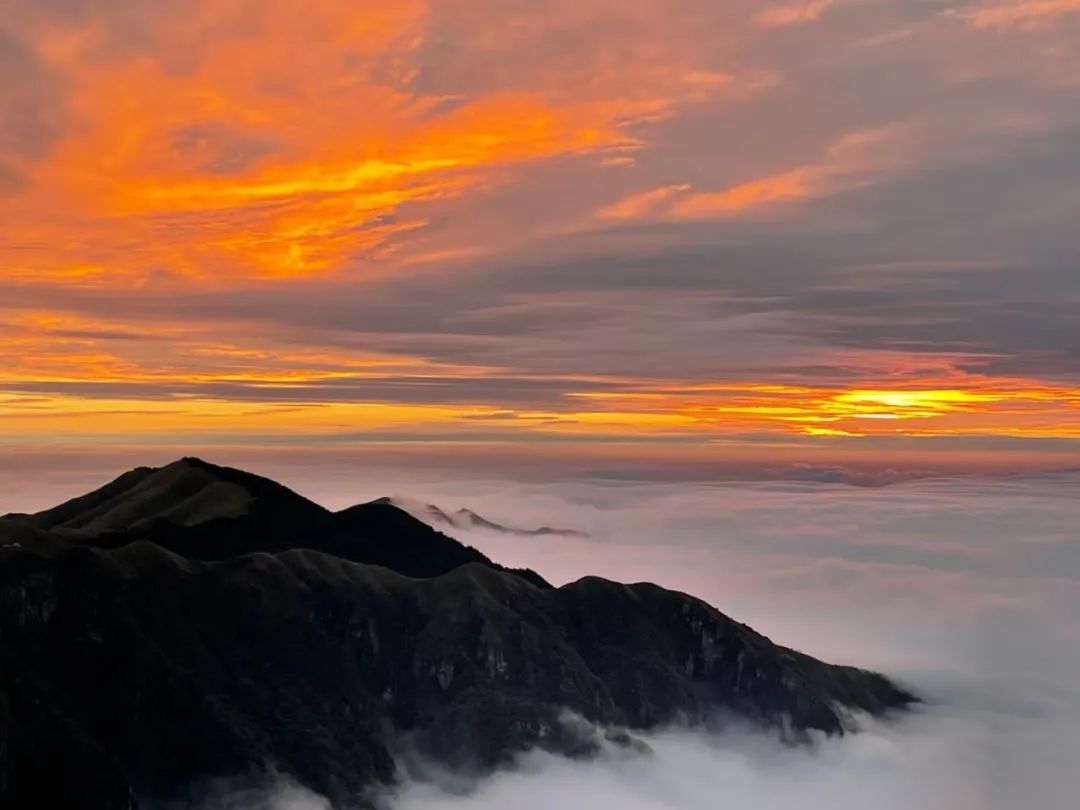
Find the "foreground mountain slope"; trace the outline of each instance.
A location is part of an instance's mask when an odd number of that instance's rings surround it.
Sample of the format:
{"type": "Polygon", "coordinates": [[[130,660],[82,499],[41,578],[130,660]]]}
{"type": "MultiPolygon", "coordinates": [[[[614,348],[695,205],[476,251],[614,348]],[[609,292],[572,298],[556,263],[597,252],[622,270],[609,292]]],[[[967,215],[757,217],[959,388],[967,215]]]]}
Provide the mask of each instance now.
{"type": "MultiPolygon", "coordinates": [[[[407,744],[452,767],[489,768],[514,752],[536,745],[571,754],[589,750],[590,738],[565,720],[567,710],[596,724],[642,729],[673,721],[696,722],[718,708],[789,729],[840,733],[848,708],[879,714],[905,705],[913,698],[878,674],[826,664],[777,645],[692,597],[650,585],[623,585],[592,577],[559,588],[539,587],[521,576],[479,563],[456,566],[440,576],[420,579],[308,549],[251,553],[215,562],[192,560],[141,539],[110,550],[69,542],[43,552],[21,545],[0,549],[0,806],[107,808],[153,807],[158,800],[191,798],[207,779],[285,772],[344,807],[366,801],[369,789],[395,779],[395,752],[407,744]]],[[[19,531],[31,539],[42,531],[22,524],[19,531]]]]}

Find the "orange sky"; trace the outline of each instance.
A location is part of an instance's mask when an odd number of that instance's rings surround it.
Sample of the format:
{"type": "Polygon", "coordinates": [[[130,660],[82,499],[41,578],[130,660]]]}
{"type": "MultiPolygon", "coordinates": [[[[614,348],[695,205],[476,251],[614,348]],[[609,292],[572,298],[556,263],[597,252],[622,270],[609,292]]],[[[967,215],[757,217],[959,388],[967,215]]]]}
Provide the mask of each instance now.
{"type": "Polygon", "coordinates": [[[183,0],[76,5],[0,2],[0,444],[199,443],[460,441],[535,448],[537,441],[680,447],[790,440],[827,455],[829,443],[879,456],[876,437],[917,439],[923,460],[953,452],[945,439],[987,440],[1002,452],[1059,464],[1080,437],[1080,339],[1072,318],[1080,294],[1073,229],[1080,204],[1073,151],[1080,110],[1080,3],[1040,0],[911,4],[896,0],[759,3],[447,0],[438,2],[183,0]]]}

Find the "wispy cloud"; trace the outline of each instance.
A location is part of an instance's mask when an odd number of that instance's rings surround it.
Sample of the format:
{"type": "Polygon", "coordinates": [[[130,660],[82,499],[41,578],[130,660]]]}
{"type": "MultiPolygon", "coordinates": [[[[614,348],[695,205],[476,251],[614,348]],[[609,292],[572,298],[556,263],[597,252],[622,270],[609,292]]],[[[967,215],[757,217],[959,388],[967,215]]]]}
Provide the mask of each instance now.
{"type": "Polygon", "coordinates": [[[831,8],[843,0],[800,0],[796,2],[788,2],[774,3],[757,13],[754,19],[757,24],[768,27],[793,25],[815,21],[831,8]]]}
{"type": "Polygon", "coordinates": [[[596,215],[602,219],[633,219],[653,217],[694,218],[718,218],[751,213],[783,204],[810,200],[850,189],[875,180],[877,174],[895,168],[905,157],[904,143],[910,134],[901,126],[888,126],[871,130],[848,133],[830,144],[822,161],[807,164],[736,184],[718,191],[696,190],[691,183],[668,185],[631,195],[601,208],[596,215]]]}
{"type": "Polygon", "coordinates": [[[617,220],[637,219],[651,215],[659,211],[664,203],[677,196],[689,191],[693,187],[688,183],[663,186],[631,195],[601,208],[596,214],[600,219],[617,220]]]}

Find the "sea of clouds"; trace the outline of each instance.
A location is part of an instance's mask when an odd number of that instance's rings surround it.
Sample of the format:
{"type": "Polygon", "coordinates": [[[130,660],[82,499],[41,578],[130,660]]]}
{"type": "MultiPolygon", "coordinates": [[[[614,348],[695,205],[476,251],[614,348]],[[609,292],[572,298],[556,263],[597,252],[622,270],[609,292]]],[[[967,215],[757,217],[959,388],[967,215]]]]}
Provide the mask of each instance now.
{"type": "Polygon", "coordinates": [[[715,484],[610,482],[534,485],[477,482],[412,484],[408,495],[450,508],[468,507],[498,522],[518,526],[554,525],[588,532],[585,537],[529,537],[474,531],[463,538],[505,564],[531,566],[559,585],[591,572],[626,581],[654,581],[701,597],[778,641],[833,661],[872,667],[893,675],[925,697],[927,703],[909,717],[890,723],[866,723],[862,733],[800,749],[784,746],[770,735],[748,729],[717,736],[671,729],[648,737],[654,754],[630,757],[614,752],[586,763],[536,753],[463,793],[436,784],[411,783],[389,801],[398,810],[665,808],[786,808],[994,810],[1067,810],[1080,804],[1080,474],[1021,475],[994,480],[934,479],[874,488],[814,482],[715,484]]]}
{"type": "MultiPolygon", "coordinates": [[[[826,808],[833,810],[1074,810],[1080,802],[1080,473],[981,479],[929,479],[873,488],[817,481],[662,484],[620,480],[536,485],[480,481],[401,481],[401,494],[451,510],[464,506],[502,524],[525,527],[545,525],[581,530],[585,536],[520,536],[480,530],[456,534],[504,564],[533,567],[558,585],[590,573],[628,582],[651,581],[696,595],[775,640],[829,660],[886,671],[926,699],[910,716],[887,722],[864,721],[861,733],[792,748],[759,729],[730,729],[722,735],[670,728],[646,736],[651,755],[612,750],[591,761],[574,761],[538,752],[522,756],[515,766],[478,781],[444,778],[410,781],[383,799],[387,810],[655,810],[826,808]]],[[[296,785],[226,798],[214,807],[321,810],[329,805],[296,785]]],[[[388,492],[384,475],[370,484],[327,485],[321,499],[334,507],[388,492]]]]}

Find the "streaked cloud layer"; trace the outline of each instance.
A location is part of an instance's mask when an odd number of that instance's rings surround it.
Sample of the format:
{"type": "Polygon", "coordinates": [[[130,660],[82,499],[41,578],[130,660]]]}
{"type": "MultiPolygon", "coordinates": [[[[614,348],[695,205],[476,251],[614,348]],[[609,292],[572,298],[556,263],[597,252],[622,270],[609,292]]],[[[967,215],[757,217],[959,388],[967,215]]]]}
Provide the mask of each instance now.
{"type": "Polygon", "coordinates": [[[705,2],[454,0],[400,3],[172,0],[160,3],[0,0],[0,442],[206,443],[410,441],[710,446],[785,444],[880,451],[880,440],[913,435],[927,458],[957,438],[1015,450],[1018,459],[1062,458],[1080,437],[1080,274],[1074,230],[1080,207],[1080,4],[1068,0],[705,2]]]}

